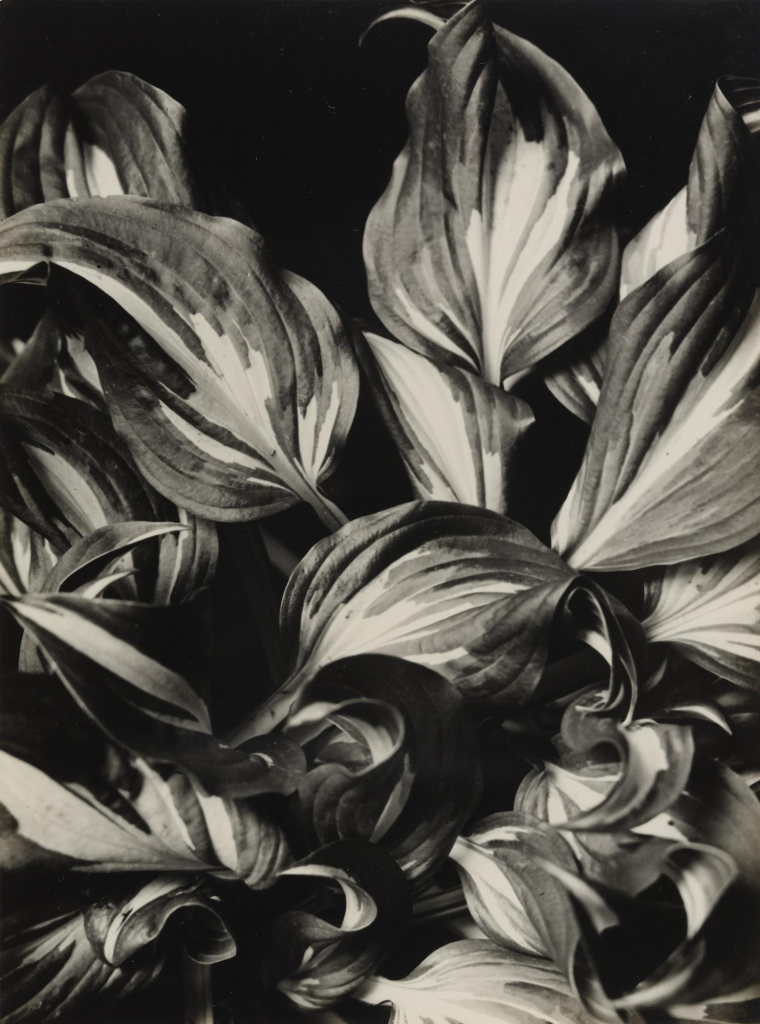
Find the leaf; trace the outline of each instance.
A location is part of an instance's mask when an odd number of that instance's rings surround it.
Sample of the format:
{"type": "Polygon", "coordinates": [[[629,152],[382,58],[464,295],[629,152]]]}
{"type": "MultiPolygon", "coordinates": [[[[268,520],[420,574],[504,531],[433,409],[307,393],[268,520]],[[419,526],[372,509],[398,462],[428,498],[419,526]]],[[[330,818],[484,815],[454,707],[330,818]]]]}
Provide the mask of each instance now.
{"type": "Polygon", "coordinates": [[[72,595],[4,599],[9,610],[42,647],[68,691],[93,720],[118,743],[137,754],[159,762],[171,762],[196,775],[211,793],[244,797],[263,792],[291,792],[297,786],[304,766],[302,753],[291,740],[266,738],[247,750],[234,750],[211,735],[207,709],[198,688],[168,663],[180,652],[189,668],[195,659],[190,640],[195,626],[186,609],[151,606],[106,599],[92,600],[72,595]]]}
{"type": "Polygon", "coordinates": [[[117,301],[147,333],[119,330],[115,338],[102,325],[94,332],[92,349],[117,430],[124,436],[143,474],[160,491],[181,507],[206,518],[233,520],[257,518],[307,500],[333,529],[345,519],[318,488],[336,463],[353,419],[358,390],[358,375],[341,320],[321,293],[301,278],[277,267],[259,235],[241,224],[146,200],[124,197],[104,200],[63,201],[22,212],[0,226],[1,272],[47,259],[91,281],[117,301]]]}
{"type": "Polygon", "coordinates": [[[708,669],[741,685],[750,686],[757,682],[760,656],[760,539],[755,539],[735,549],[706,558],[692,560],[667,568],[650,589],[647,614],[643,626],[649,640],[674,646],[685,657],[708,669]]]}
{"type": "Polygon", "coordinates": [[[671,563],[724,550],[748,539],[756,532],[760,491],[754,467],[755,433],[757,428],[755,379],[760,347],[760,302],[750,305],[752,288],[737,251],[723,235],[669,265],[630,295],[617,310],[611,328],[613,359],[606,376],[582,467],[553,526],[553,546],[577,569],[616,570],[671,563]]]}
{"type": "Polygon", "coordinates": [[[612,216],[624,164],[587,96],[562,68],[529,42],[491,24],[481,3],[475,1],[453,16],[430,41],[428,69],[411,88],[406,105],[411,137],[395,164],[388,188],[370,215],[365,233],[364,252],[373,308],[392,335],[416,351],[473,372],[495,386],[525,370],[579,332],[604,311],[616,287],[618,244],[612,216]]]}
{"type": "Polygon", "coordinates": [[[107,896],[98,898],[98,891],[58,892],[52,906],[49,898],[36,901],[5,917],[0,962],[4,983],[4,1020],[9,1024],[56,1020],[101,998],[122,998],[151,982],[162,968],[168,945],[160,939],[166,923],[176,914],[182,922],[186,948],[203,962],[210,956],[212,962],[234,955],[235,945],[220,916],[217,899],[196,880],[186,876],[169,876],[143,884],[120,884],[107,896]],[[140,952],[140,959],[129,959],[140,952]]]}
{"type": "MultiPolygon", "coordinates": [[[[37,511],[26,495],[22,508],[9,500],[9,492],[0,488],[0,503],[50,538],[61,537],[53,562],[69,546],[105,527],[131,521],[158,521],[174,519],[182,538],[165,533],[155,545],[140,547],[130,562],[141,574],[126,595],[147,597],[159,603],[179,602],[210,583],[216,566],[218,544],[214,526],[178,510],[156,494],[140,475],[105,414],[76,399],[7,386],[0,388],[0,421],[11,434],[5,453],[16,458],[15,473],[23,472],[41,491],[46,504],[37,511]]],[[[35,573],[31,589],[42,590],[47,574],[35,573]]]]}
{"type": "Polygon", "coordinates": [[[547,1024],[591,1024],[594,1018],[588,1016],[578,1002],[561,972],[548,961],[508,951],[487,940],[463,940],[441,947],[429,956],[407,977],[399,981],[378,977],[371,980],[357,995],[364,1001],[375,1005],[390,1003],[393,1009],[389,1024],[532,1024],[537,1021],[547,1024]]]}
{"type": "Polygon", "coordinates": [[[398,447],[417,497],[458,502],[479,506],[503,513],[507,510],[511,463],[523,433],[533,422],[533,415],[525,402],[484,381],[473,373],[433,361],[401,345],[367,332],[357,346],[372,385],[374,398],[386,424],[398,447]]]}
{"type": "Polygon", "coordinates": [[[7,217],[37,203],[65,197],[111,196],[129,194],[177,204],[210,213],[229,213],[231,206],[211,182],[192,143],[186,110],[166,93],[131,74],[112,70],[91,79],[67,97],[46,86],[29,95],[12,113],[0,129],[0,178],[5,186],[0,193],[0,215],[7,217]]]}
{"type": "Polygon", "coordinates": [[[615,1015],[601,985],[579,922],[573,898],[582,905],[594,932],[601,932],[618,924],[617,916],[597,893],[579,877],[570,848],[558,833],[548,830],[539,819],[513,812],[491,815],[477,823],[467,836],[461,836],[454,846],[452,857],[459,871],[470,913],[488,937],[516,953],[549,958],[563,971],[574,993],[589,1013],[603,1020],[615,1020],[615,1015]]]}
{"type": "Polygon", "coordinates": [[[271,885],[290,856],[282,831],[246,801],[235,801],[209,794],[199,782],[168,767],[152,767],[139,758],[129,758],[112,745],[62,693],[51,689],[49,679],[25,675],[9,681],[4,688],[0,730],[0,803],[2,807],[2,868],[13,870],[34,864],[92,872],[137,871],[215,871],[242,878],[253,889],[271,885]]]}
{"type": "Polygon", "coordinates": [[[292,801],[293,842],[316,846],[341,838],[367,839],[379,845],[400,865],[413,892],[421,890],[444,862],[459,830],[471,813],[480,795],[480,756],[475,732],[463,702],[455,687],[427,668],[376,654],[345,659],[324,668],[310,688],[302,710],[287,724],[286,731],[303,742],[311,766],[292,801]],[[320,730],[310,743],[306,737],[320,730]]]}
{"type": "Polygon", "coordinates": [[[351,840],[332,844],[281,873],[281,878],[310,878],[327,881],[339,894],[344,909],[340,925],[333,924],[311,912],[292,910],[279,915],[269,928],[260,966],[262,981],[266,988],[276,987],[303,1009],[321,1009],[347,996],[377,968],[406,924],[410,908],[403,875],[394,862],[373,845],[351,840]]]}
{"type": "Polygon", "coordinates": [[[49,542],[19,518],[0,508],[0,593],[17,595],[42,585],[52,569],[57,555],[51,550],[49,542]]]}

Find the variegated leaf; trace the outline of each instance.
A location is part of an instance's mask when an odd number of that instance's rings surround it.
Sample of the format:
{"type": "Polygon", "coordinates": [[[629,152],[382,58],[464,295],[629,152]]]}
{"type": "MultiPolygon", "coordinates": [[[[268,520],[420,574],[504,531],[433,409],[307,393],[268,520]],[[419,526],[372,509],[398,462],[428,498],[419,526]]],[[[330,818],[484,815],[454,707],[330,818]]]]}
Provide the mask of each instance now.
{"type": "MultiPolygon", "coordinates": [[[[218,546],[215,526],[171,506],[143,480],[105,414],[76,399],[7,386],[0,388],[0,422],[10,437],[4,447],[5,458],[16,458],[16,474],[23,471],[42,491],[48,506],[36,513],[30,500],[20,509],[6,489],[0,487],[0,504],[54,541],[51,529],[62,539],[43,561],[50,569],[67,548],[98,531],[124,522],[174,520],[179,524],[174,531],[164,531],[156,545],[144,545],[129,558],[139,574],[126,596],[142,596],[159,603],[180,602],[211,582],[215,570],[218,546]]],[[[28,582],[31,590],[42,590],[47,575],[37,571],[28,582]]]]}
{"type": "Polygon", "coordinates": [[[395,164],[391,182],[368,219],[364,249],[373,307],[392,335],[415,350],[476,373],[498,386],[580,332],[605,309],[616,288],[618,244],[613,220],[617,189],[624,165],[590,101],[570,75],[534,45],[492,24],[481,1],[474,0],[439,29],[429,46],[429,67],[409,92],[407,106],[411,137],[395,164]]]}
{"type": "Polygon", "coordinates": [[[336,463],[353,418],[358,392],[358,375],[342,322],[322,294],[308,282],[277,267],[258,234],[238,223],[130,197],[102,200],[63,201],[22,212],[0,226],[0,273],[48,259],[98,285],[124,308],[147,333],[123,323],[112,337],[113,324],[94,329],[93,352],[117,429],[125,437],[145,477],[179,506],[208,518],[234,520],[257,518],[307,500],[332,529],[345,519],[319,488],[336,463]]]}
{"type": "Polygon", "coordinates": [[[187,681],[201,656],[193,647],[194,619],[185,608],[159,607],[108,599],[93,600],[76,595],[58,595],[2,599],[20,624],[34,636],[67,689],[86,712],[115,741],[137,754],[158,762],[171,762],[194,774],[211,793],[244,797],[263,792],[293,792],[304,768],[303,754],[295,743],[282,737],[265,737],[243,750],[230,748],[211,734],[208,711],[200,692],[200,680],[187,681]],[[182,672],[169,663],[182,663],[182,672]]]}
{"type": "Polygon", "coordinates": [[[345,840],[330,845],[281,872],[280,888],[291,878],[312,879],[330,887],[344,910],[339,925],[305,910],[288,911],[276,917],[268,929],[260,967],[264,987],[280,989],[301,1009],[318,1010],[337,1002],[352,992],[378,967],[407,923],[410,907],[403,874],[393,860],[371,844],[345,840]]]}
{"type": "Polygon", "coordinates": [[[372,333],[364,333],[369,351],[360,343],[364,356],[363,362],[372,383],[374,398],[403,458],[413,488],[419,498],[453,501],[484,507],[503,513],[507,510],[511,463],[521,436],[533,422],[533,416],[526,403],[468,371],[436,362],[405,347],[372,333]]]}
{"type": "Polygon", "coordinates": [[[0,969],[3,979],[4,1024],[38,1024],[69,1017],[73,1011],[92,1010],[94,1000],[121,998],[150,983],[162,968],[168,947],[159,940],[166,924],[175,914],[180,916],[187,951],[201,962],[215,962],[235,955],[235,944],[220,917],[218,899],[191,876],[166,876],[146,884],[119,884],[104,898],[95,891],[57,893],[53,906],[48,896],[6,916],[0,948],[0,969]],[[128,959],[140,951],[143,955],[137,960],[128,959]]]}
{"type": "MultiPolygon", "coordinates": [[[[756,173],[752,167],[752,151],[758,144],[748,138],[760,129],[757,113],[760,82],[728,76],[719,80],[702,123],[690,169],[688,183],[629,243],[623,251],[621,267],[620,298],[624,298],[669,263],[701,245],[723,227],[741,228],[740,221],[746,220],[747,204],[751,206],[756,173]]],[[[585,340],[581,346],[558,352],[555,365],[547,369],[546,382],[553,394],[574,413],[590,424],[593,420],[609,355],[606,336],[585,340]]]]}
{"type": "Polygon", "coordinates": [[[210,182],[191,143],[186,110],[168,94],[131,74],[112,70],[92,78],[68,97],[46,86],[33,93],[18,106],[0,128],[0,216],[7,217],[37,203],[65,197],[112,196],[128,194],[174,203],[209,213],[229,213],[230,205],[210,182]]]}
{"type": "Polygon", "coordinates": [[[584,461],[568,496],[553,525],[553,546],[577,569],[616,570],[671,563],[728,549],[756,534],[760,495],[757,455],[760,445],[756,371],[760,357],[760,300],[752,302],[754,284],[738,248],[723,234],[669,265],[636,290],[621,304],[611,324],[613,358],[605,380],[584,461]]]}
{"type": "Polygon", "coordinates": [[[441,947],[429,956],[406,978],[397,981],[379,977],[371,979],[356,995],[365,1002],[392,1006],[390,1024],[540,1024],[590,1024],[594,1019],[584,1011],[560,970],[548,961],[506,950],[488,940],[463,940],[441,947]]]}
{"type": "Polygon", "coordinates": [[[668,568],[650,587],[648,616],[643,623],[649,641],[672,644],[685,656],[717,674],[744,685],[756,684],[760,673],[760,539],[756,539],[720,555],[688,561],[668,568]]]}
{"type": "Polygon", "coordinates": [[[211,871],[243,879],[253,889],[271,885],[290,857],[281,829],[259,813],[250,801],[228,799],[210,794],[197,780],[180,773],[172,766],[151,766],[139,758],[129,758],[108,742],[63,694],[51,689],[49,679],[24,675],[5,682],[0,720],[0,802],[2,806],[2,868],[13,870],[35,865],[89,872],[154,871],[211,871]]]}
{"type": "Polygon", "coordinates": [[[286,726],[286,733],[302,741],[311,768],[290,801],[293,841],[312,848],[339,838],[362,838],[378,844],[400,865],[412,890],[424,888],[445,860],[456,835],[479,799],[481,770],[476,735],[462,699],[452,684],[427,668],[380,655],[364,655],[333,663],[321,672],[309,690],[303,707],[286,726]]]}

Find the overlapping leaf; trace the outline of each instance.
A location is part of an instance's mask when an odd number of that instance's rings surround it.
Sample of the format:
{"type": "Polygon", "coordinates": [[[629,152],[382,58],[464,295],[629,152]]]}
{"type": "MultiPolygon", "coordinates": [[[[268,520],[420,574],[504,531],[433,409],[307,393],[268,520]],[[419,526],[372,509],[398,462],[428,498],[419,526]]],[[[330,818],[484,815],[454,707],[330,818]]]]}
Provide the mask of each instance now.
{"type": "Polygon", "coordinates": [[[435,362],[403,346],[367,332],[363,363],[372,383],[375,400],[402,456],[415,493],[419,498],[454,501],[484,507],[503,513],[507,511],[510,468],[520,438],[534,420],[526,403],[468,371],[435,362]]]}
{"type": "Polygon", "coordinates": [[[122,305],[147,334],[121,321],[93,328],[93,351],[117,430],[124,436],[145,477],[165,496],[194,513],[221,520],[252,519],[307,500],[333,529],[344,518],[318,487],[334,467],[353,418],[359,381],[348,340],[338,316],[316,287],[276,266],[258,234],[238,223],[127,196],[105,200],[62,201],[22,212],[0,226],[0,272],[11,272],[47,259],[93,282],[122,305]]]}
{"type": "Polygon", "coordinates": [[[590,1024],[594,1019],[583,1010],[561,972],[548,961],[509,951],[487,940],[464,940],[441,947],[429,956],[407,977],[397,981],[379,977],[371,980],[357,995],[370,1004],[392,1004],[391,1024],[528,1024],[543,1022],[550,1024],[590,1024]]]}
{"type": "Polygon", "coordinates": [[[0,216],[7,217],[31,205],[60,198],[130,194],[174,203],[209,213],[226,213],[228,206],[210,182],[189,140],[187,112],[165,92],[129,73],[111,71],[89,80],[68,97],[47,86],[35,91],[18,106],[0,128],[0,216]]]}
{"type": "Polygon", "coordinates": [[[329,884],[344,909],[338,925],[308,910],[288,910],[275,919],[268,932],[261,963],[262,981],[267,988],[276,987],[300,1007],[306,1009],[321,1009],[344,998],[376,970],[407,922],[410,907],[403,875],[395,863],[374,845],[352,841],[342,841],[330,845],[282,872],[280,887],[291,878],[312,879],[329,884]]]}
{"type": "Polygon", "coordinates": [[[58,595],[46,597],[5,598],[6,605],[23,627],[34,636],[70,693],[109,736],[132,752],[158,762],[171,762],[196,775],[211,793],[245,796],[261,792],[293,792],[305,765],[299,745],[282,737],[266,737],[247,745],[246,750],[231,748],[213,736],[196,672],[200,652],[193,647],[193,634],[198,630],[186,608],[158,607],[108,599],[93,600],[76,595],[58,595]]]}
{"type": "Polygon", "coordinates": [[[59,894],[52,908],[48,899],[40,900],[6,916],[0,948],[0,968],[3,978],[3,1011],[6,1024],[34,1023],[59,1019],[100,998],[121,998],[150,983],[162,968],[166,953],[165,944],[157,942],[166,923],[176,914],[182,919],[186,951],[201,963],[214,962],[234,955],[235,944],[220,918],[215,898],[193,879],[181,876],[166,876],[146,884],[122,884],[108,897],[98,898],[97,891],[59,894]],[[128,960],[139,952],[143,955],[136,961],[128,960]]]}
{"type": "Polygon", "coordinates": [[[462,699],[453,686],[428,668],[388,657],[369,654],[334,663],[321,672],[310,689],[304,706],[288,725],[287,732],[303,741],[311,767],[291,801],[292,842],[308,849],[341,838],[365,839],[380,845],[400,865],[412,889],[422,888],[445,860],[459,830],[472,811],[480,793],[480,762],[475,733],[462,699]]]}
{"type": "Polygon", "coordinates": [[[755,539],[733,550],[707,558],[688,561],[668,568],[651,586],[649,596],[649,611],[643,626],[650,641],[667,643],[674,646],[686,657],[739,684],[750,685],[757,682],[760,662],[760,541],[755,539]]]}
{"type": "Polygon", "coordinates": [[[616,287],[618,242],[613,221],[616,188],[623,171],[622,161],[587,96],[567,73],[532,44],[491,24],[480,1],[474,0],[441,27],[429,45],[429,65],[408,96],[409,142],[395,163],[391,183],[368,219],[364,250],[373,307],[392,334],[414,350],[477,373],[496,385],[528,367],[583,329],[604,310],[616,287]]]}
{"type": "Polygon", "coordinates": [[[45,677],[20,676],[5,683],[0,721],[0,799],[3,809],[2,867],[12,869],[38,864],[95,872],[134,871],[184,872],[215,871],[242,878],[254,889],[271,884],[290,856],[281,830],[247,801],[234,801],[211,794],[198,782],[170,767],[152,767],[140,758],[128,758],[102,736],[45,677]]]}
{"type": "MultiPolygon", "coordinates": [[[[255,716],[252,732],[265,732],[287,715],[312,677],[328,663],[359,653],[385,653],[431,667],[454,683],[468,702],[484,713],[507,713],[524,705],[531,697],[545,664],[549,635],[556,617],[579,583],[566,565],[520,525],[487,510],[445,502],[415,502],[356,520],[312,549],[289,580],[281,611],[281,627],[286,648],[296,653],[292,676],[255,716]]],[[[582,635],[588,641],[599,627],[599,622],[582,635]]],[[[609,699],[622,700],[616,686],[609,699]]],[[[606,616],[597,609],[602,626],[606,616]]]]}

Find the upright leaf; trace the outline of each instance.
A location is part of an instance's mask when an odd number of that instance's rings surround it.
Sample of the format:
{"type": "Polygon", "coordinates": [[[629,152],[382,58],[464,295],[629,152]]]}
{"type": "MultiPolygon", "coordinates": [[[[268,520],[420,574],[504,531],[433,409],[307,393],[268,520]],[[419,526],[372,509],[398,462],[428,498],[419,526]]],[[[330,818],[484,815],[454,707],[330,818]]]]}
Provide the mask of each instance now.
{"type": "Polygon", "coordinates": [[[410,90],[407,107],[411,138],[395,163],[391,182],[367,221],[364,250],[373,307],[390,332],[415,351],[474,372],[498,386],[577,334],[603,311],[616,288],[618,244],[613,222],[615,197],[624,163],[589,100],[571,76],[535,46],[490,23],[483,4],[475,0],[445,23],[430,43],[428,68],[410,90]]]}
{"type": "Polygon", "coordinates": [[[507,511],[510,470],[516,447],[525,431],[534,421],[526,403],[468,371],[435,362],[403,346],[366,332],[367,350],[363,362],[372,383],[374,398],[403,458],[413,488],[419,498],[453,501],[484,507],[503,513],[507,511]]]}
{"type": "Polygon", "coordinates": [[[344,519],[319,488],[335,465],[353,419],[359,378],[340,318],[319,291],[303,279],[278,268],[257,233],[236,222],[126,196],[105,200],[62,201],[22,212],[0,226],[0,273],[9,273],[47,259],[98,285],[127,311],[146,333],[129,325],[101,325],[93,334],[93,352],[117,430],[124,436],[145,477],[176,504],[208,519],[231,520],[258,518],[306,499],[333,529],[344,519]]]}

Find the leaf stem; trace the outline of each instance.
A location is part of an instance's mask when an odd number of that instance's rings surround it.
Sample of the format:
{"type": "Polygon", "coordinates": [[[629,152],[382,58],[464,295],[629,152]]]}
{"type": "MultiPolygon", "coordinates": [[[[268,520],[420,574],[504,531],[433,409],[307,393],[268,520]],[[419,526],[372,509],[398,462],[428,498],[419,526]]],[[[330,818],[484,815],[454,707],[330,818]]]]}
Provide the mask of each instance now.
{"type": "Polygon", "coordinates": [[[182,969],[184,1024],[214,1024],[214,1017],[211,973],[211,969],[209,965],[200,964],[191,959],[187,954],[183,953],[182,969]]]}

